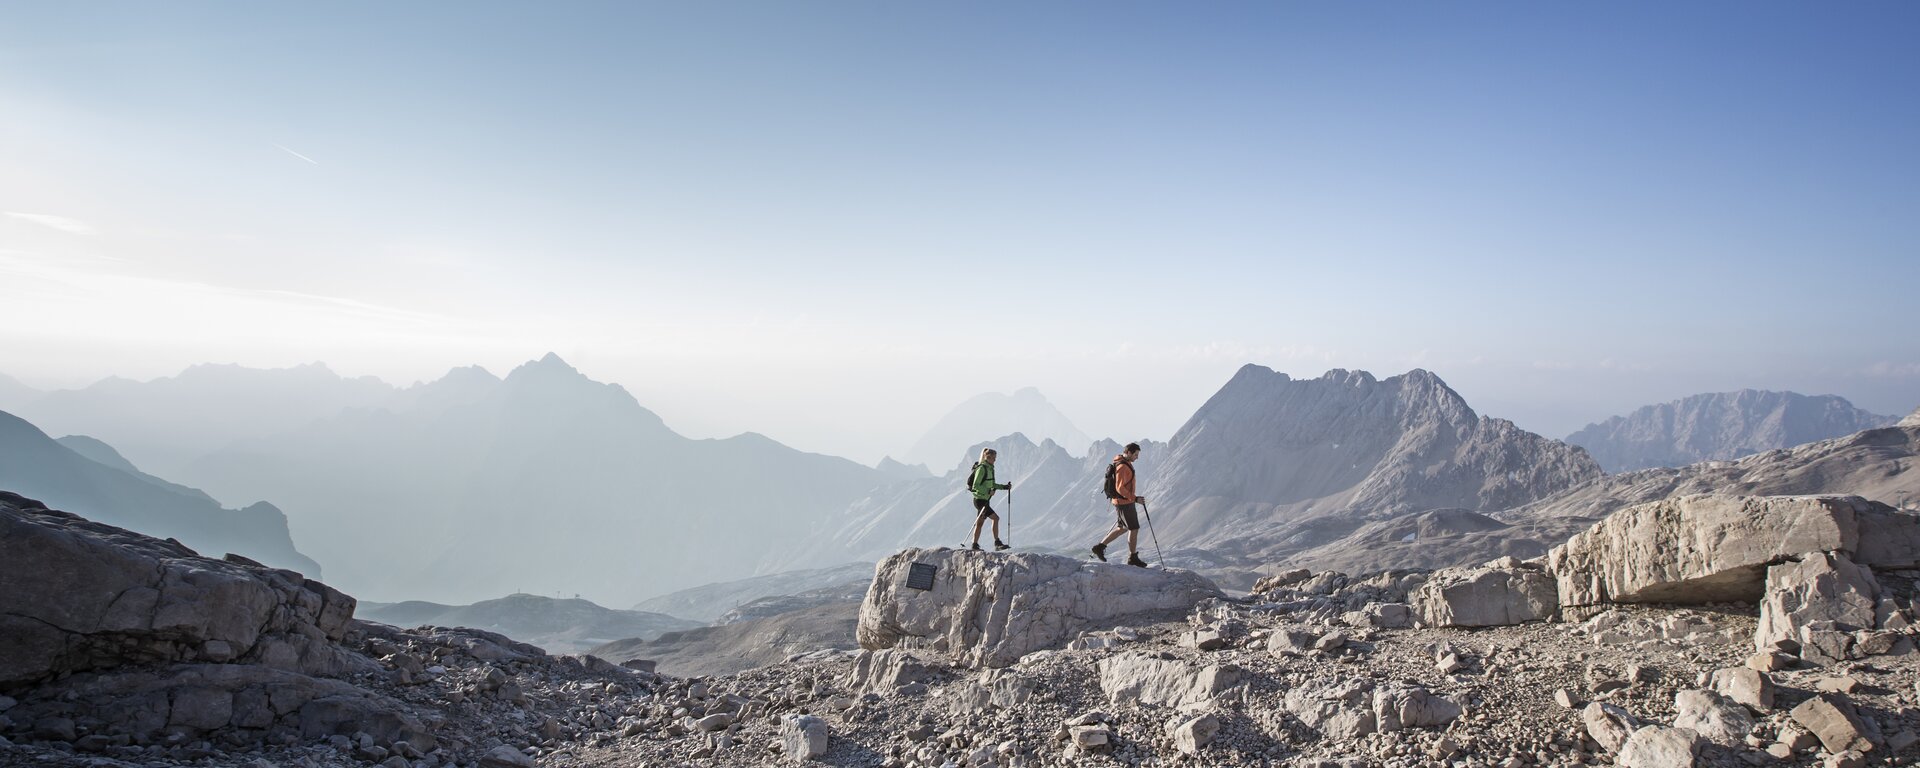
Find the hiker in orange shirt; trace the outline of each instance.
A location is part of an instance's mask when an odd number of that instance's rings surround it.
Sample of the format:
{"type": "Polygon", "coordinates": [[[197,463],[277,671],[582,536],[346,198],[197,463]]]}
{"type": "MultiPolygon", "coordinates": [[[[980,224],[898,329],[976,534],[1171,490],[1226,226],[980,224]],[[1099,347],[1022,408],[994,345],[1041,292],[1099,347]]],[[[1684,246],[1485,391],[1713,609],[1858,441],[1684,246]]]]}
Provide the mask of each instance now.
{"type": "Polygon", "coordinates": [[[1107,544],[1124,534],[1128,537],[1129,553],[1127,564],[1146,568],[1147,563],[1139,557],[1137,549],[1139,524],[1136,503],[1145,502],[1147,498],[1136,494],[1136,476],[1133,464],[1142,451],[1138,443],[1130,443],[1125,446],[1124,452],[1115,456],[1107,471],[1105,486],[1105,493],[1116,510],[1116,527],[1099,543],[1092,547],[1093,554],[1105,563],[1107,544]]]}

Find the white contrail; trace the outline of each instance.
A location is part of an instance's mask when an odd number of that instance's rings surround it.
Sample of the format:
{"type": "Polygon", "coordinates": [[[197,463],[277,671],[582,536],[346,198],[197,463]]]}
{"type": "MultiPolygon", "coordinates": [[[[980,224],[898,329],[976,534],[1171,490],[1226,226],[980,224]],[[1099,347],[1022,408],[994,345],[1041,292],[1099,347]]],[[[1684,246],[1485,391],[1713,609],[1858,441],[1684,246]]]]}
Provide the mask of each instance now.
{"type": "Polygon", "coordinates": [[[281,150],[295,157],[317,166],[319,163],[315,160],[305,155],[277,143],[271,144],[281,150]]]}

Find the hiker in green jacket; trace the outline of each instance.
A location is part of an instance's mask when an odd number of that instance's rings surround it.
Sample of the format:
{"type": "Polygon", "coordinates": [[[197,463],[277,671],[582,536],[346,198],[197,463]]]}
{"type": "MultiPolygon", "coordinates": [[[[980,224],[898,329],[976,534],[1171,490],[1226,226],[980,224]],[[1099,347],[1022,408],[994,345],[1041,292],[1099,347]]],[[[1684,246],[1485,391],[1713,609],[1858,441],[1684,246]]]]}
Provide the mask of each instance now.
{"type": "Polygon", "coordinates": [[[1013,487],[1011,483],[1000,484],[996,482],[994,468],[997,452],[991,448],[983,448],[979,460],[973,467],[968,487],[973,496],[973,504],[976,511],[976,520],[973,530],[971,550],[982,550],[979,540],[983,523],[991,518],[995,550],[1005,550],[1010,547],[1000,539],[999,516],[990,506],[990,501],[996,490],[1009,490],[1013,487]]]}

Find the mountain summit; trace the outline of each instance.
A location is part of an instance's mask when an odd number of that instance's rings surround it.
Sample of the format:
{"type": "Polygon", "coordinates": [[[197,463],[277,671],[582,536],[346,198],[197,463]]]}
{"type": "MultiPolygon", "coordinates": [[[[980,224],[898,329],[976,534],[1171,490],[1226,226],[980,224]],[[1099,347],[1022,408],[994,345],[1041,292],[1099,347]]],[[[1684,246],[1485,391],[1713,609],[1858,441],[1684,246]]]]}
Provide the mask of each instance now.
{"type": "Polygon", "coordinates": [[[1163,471],[1154,481],[1163,537],[1224,552],[1274,557],[1347,533],[1371,520],[1436,509],[1499,510],[1542,498],[1602,474],[1597,463],[1578,448],[1519,429],[1509,421],[1479,416],[1436,375],[1421,369],[1381,380],[1364,371],[1331,370],[1317,379],[1297,380],[1258,365],[1247,365],[1201,407],[1170,441],[1163,471]]]}
{"type": "Polygon", "coordinates": [[[1746,389],[1734,392],[1701,394],[1658,405],[1645,406],[1626,416],[1617,416],[1574,433],[1566,441],[1586,448],[1608,472],[1623,472],[1655,467],[1677,467],[1705,460],[1729,460],[1764,451],[1795,446],[1893,424],[1897,419],[1860,410],[1843,398],[1834,395],[1808,396],[1795,393],[1746,389]]]}

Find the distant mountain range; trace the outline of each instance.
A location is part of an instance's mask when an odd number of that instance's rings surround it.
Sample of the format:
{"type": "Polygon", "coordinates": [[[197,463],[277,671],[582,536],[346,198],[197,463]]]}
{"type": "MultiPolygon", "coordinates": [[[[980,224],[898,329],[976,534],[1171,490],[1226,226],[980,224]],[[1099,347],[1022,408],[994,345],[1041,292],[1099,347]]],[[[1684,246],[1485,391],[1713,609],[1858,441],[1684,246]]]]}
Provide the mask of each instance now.
{"type": "MultiPolygon", "coordinates": [[[[849,460],[797,451],[753,433],[715,441],[680,437],[618,386],[594,382],[551,354],[498,379],[478,369],[461,369],[377,408],[353,409],[270,435],[234,441],[191,462],[182,474],[220,498],[268,495],[288,510],[301,545],[334,567],[337,585],[365,595],[421,598],[455,604],[511,592],[580,593],[601,602],[629,605],[649,595],[758,573],[757,564],[787,549],[818,524],[889,478],[849,460]]],[[[800,566],[818,566],[823,561],[801,557],[800,566]]]]}
{"type": "MultiPolygon", "coordinates": [[[[1497,511],[1541,499],[1602,475],[1597,464],[1578,448],[1518,429],[1508,421],[1480,417],[1436,376],[1422,369],[1381,381],[1364,372],[1332,371],[1316,379],[1298,381],[1260,366],[1245,366],[1165,444],[1146,441],[1137,467],[1154,530],[1142,532],[1143,543],[1154,534],[1170,549],[1206,550],[1223,568],[1243,572],[1355,534],[1368,526],[1437,510],[1497,511]]],[[[1104,440],[1085,459],[1075,458],[1049,440],[1037,444],[1017,433],[988,443],[1000,451],[1000,479],[1013,482],[1011,517],[1014,544],[1082,552],[1113,525],[1113,511],[1100,492],[1105,468],[1121,446],[1104,440]]],[[[953,465],[943,477],[890,485],[856,503],[810,540],[805,549],[843,547],[847,558],[867,559],[908,546],[964,546],[974,515],[961,485],[970,461],[953,465]]],[[[1461,524],[1458,515],[1428,522],[1428,529],[1461,524]]],[[[1007,494],[1002,493],[995,507],[1008,512],[1007,494]]]]}
{"type": "Polygon", "coordinates": [[[938,467],[949,466],[987,439],[1019,432],[1039,441],[1051,440],[1072,456],[1082,456],[1092,441],[1035,388],[1028,387],[1009,394],[985,393],[964,401],[935,424],[903,456],[904,463],[938,467]]]}
{"type": "Polygon", "coordinates": [[[1708,460],[1728,460],[1765,451],[1790,447],[1893,424],[1898,418],[1866,412],[1838,396],[1750,390],[1696,395],[1667,403],[1642,407],[1630,414],[1591,425],[1567,437],[1567,442],[1586,448],[1607,472],[1622,472],[1655,467],[1677,467],[1708,460]]]}
{"type": "Polygon", "coordinates": [[[526,594],[516,594],[459,607],[419,601],[396,603],[360,602],[356,616],[404,628],[425,625],[475,628],[496,632],[543,648],[552,653],[578,653],[614,640],[630,638],[652,639],[664,633],[705,626],[700,622],[657,613],[608,609],[583,599],[562,599],[526,594]]]}
{"type": "Polygon", "coordinates": [[[142,382],[110,377],[85,388],[38,393],[16,406],[15,413],[52,431],[95,436],[111,444],[138,465],[164,477],[185,478],[183,471],[194,459],[234,442],[298,428],[350,408],[377,407],[391,402],[401,391],[375,378],[342,378],[320,363],[282,369],[255,369],[232,365],[203,364],[190,367],[177,376],[142,382]]]}
{"type": "Polygon", "coordinates": [[[67,437],[56,441],[32,424],[12,414],[0,412],[0,487],[90,519],[162,538],[173,538],[212,558],[233,553],[274,566],[293,570],[317,579],[323,575],[319,565],[293,547],[286,517],[273,505],[261,502],[239,510],[225,509],[200,490],[178,485],[140,471],[105,443],[88,437],[67,437]]]}

